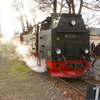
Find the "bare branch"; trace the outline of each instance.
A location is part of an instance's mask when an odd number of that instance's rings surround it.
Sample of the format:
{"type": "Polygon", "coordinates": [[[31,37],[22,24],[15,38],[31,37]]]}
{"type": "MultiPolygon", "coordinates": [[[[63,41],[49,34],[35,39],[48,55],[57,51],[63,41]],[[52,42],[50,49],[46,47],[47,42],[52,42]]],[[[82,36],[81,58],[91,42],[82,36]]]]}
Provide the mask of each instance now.
{"type": "Polygon", "coordinates": [[[80,6],[78,14],[80,14],[82,9],[83,4],[83,0],[80,0],[80,6]]]}
{"type": "Polygon", "coordinates": [[[96,2],[91,3],[83,2],[83,7],[84,7],[93,11],[100,11],[100,3],[94,3],[96,2]]]}
{"type": "Polygon", "coordinates": [[[71,10],[70,1],[68,0],[66,0],[69,10],[69,14],[71,14],[71,10]]]}
{"type": "Polygon", "coordinates": [[[75,14],[75,9],[74,0],[69,0],[71,1],[73,14],[75,14]]]}

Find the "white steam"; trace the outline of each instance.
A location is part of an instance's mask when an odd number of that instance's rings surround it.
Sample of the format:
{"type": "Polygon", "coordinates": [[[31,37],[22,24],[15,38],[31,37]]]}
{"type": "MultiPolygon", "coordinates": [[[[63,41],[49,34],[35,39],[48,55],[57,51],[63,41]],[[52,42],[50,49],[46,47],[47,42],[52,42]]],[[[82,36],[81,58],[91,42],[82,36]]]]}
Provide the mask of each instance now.
{"type": "Polygon", "coordinates": [[[46,60],[45,59],[41,59],[41,63],[42,65],[41,66],[37,65],[37,62],[38,58],[37,57],[33,57],[31,56],[25,59],[26,60],[26,64],[33,70],[37,72],[43,72],[47,71],[46,64],[46,60]]]}
{"type": "MultiPolygon", "coordinates": [[[[15,47],[14,48],[13,50],[15,50],[18,54],[17,53],[18,57],[20,55],[21,60],[25,61],[28,66],[33,70],[39,72],[45,72],[47,70],[46,67],[46,63],[45,59],[42,59],[41,57],[41,66],[38,66],[37,62],[38,58],[33,56],[31,56],[31,53],[27,45],[25,44],[20,43],[19,39],[19,35],[18,38],[14,33],[17,31],[21,32],[22,30],[21,31],[19,27],[21,27],[20,24],[21,23],[16,23],[15,21],[12,25],[12,20],[14,19],[13,16],[14,12],[9,8],[9,12],[8,9],[8,8],[10,5],[9,3],[8,6],[3,8],[2,11],[4,13],[0,14],[2,15],[1,17],[2,21],[1,24],[2,28],[1,29],[2,37],[0,37],[0,40],[2,44],[6,44],[8,45],[6,45],[8,49],[9,48],[11,47],[10,46],[14,46],[12,47],[11,48],[15,47]],[[8,16],[6,17],[5,18],[5,13],[8,16]],[[8,43],[11,45],[9,46],[8,43]],[[8,11],[9,13],[9,14],[7,13],[8,11]]],[[[38,5],[39,0],[35,1],[37,0],[24,0],[23,5],[24,3],[24,7],[23,7],[24,9],[23,14],[27,15],[28,21],[34,24],[35,17],[37,14],[38,13],[40,14],[40,12],[38,12],[38,5]]],[[[15,54],[13,55],[14,57],[15,59],[15,54]]],[[[38,20],[40,19],[40,15],[39,17],[38,20]]],[[[17,14],[16,16],[18,16],[17,14]]]]}
{"type": "Polygon", "coordinates": [[[13,48],[14,52],[14,54],[11,54],[11,56],[10,55],[8,56],[4,54],[6,58],[7,57],[11,57],[12,55],[13,57],[13,59],[12,60],[16,58],[16,57],[20,58],[18,59],[21,60],[25,62],[27,66],[28,65],[30,68],[31,69],[37,72],[43,72],[47,71],[46,62],[46,60],[41,58],[41,66],[38,65],[37,62],[39,60],[38,57],[33,56],[35,55],[31,55],[31,51],[29,49],[28,45],[25,44],[27,43],[22,43],[24,44],[20,43],[19,39],[19,35],[18,37],[14,37],[7,34],[2,34],[2,36],[0,38],[1,44],[7,44],[3,46],[7,46],[5,47],[11,49],[13,48]],[[16,55],[17,52],[17,57],[16,55]]]}
{"type": "Polygon", "coordinates": [[[6,43],[11,42],[11,41],[14,36],[14,34],[3,34],[1,38],[0,39],[1,43],[6,43]]]}
{"type": "Polygon", "coordinates": [[[28,46],[27,45],[19,44],[16,49],[17,52],[21,55],[22,55],[23,59],[23,61],[25,61],[28,66],[33,70],[39,72],[45,72],[47,70],[46,67],[46,63],[45,59],[41,59],[41,63],[42,65],[41,66],[37,65],[37,62],[38,58],[34,56],[31,56],[31,53],[28,46]]]}
{"type": "Polygon", "coordinates": [[[15,41],[11,42],[14,43],[12,44],[16,46],[16,49],[17,53],[21,55],[22,56],[22,60],[26,62],[26,66],[27,65],[33,70],[37,72],[43,72],[47,71],[46,64],[46,60],[45,59],[41,59],[41,66],[37,65],[38,58],[34,56],[31,55],[31,51],[30,51],[28,46],[24,43],[25,44],[21,44],[20,42],[15,41]]]}

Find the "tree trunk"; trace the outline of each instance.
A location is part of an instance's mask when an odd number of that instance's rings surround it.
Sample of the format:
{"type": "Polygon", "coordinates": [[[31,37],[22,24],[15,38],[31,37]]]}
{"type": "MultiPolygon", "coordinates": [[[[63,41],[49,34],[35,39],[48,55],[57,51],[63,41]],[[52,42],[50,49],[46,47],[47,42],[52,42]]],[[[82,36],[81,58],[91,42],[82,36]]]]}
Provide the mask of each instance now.
{"type": "Polygon", "coordinates": [[[71,14],[71,9],[70,2],[71,1],[67,0],[66,1],[68,5],[69,10],[69,14],[71,14]]]}
{"type": "Polygon", "coordinates": [[[73,0],[69,0],[71,1],[72,11],[72,13],[75,14],[75,10],[74,1],[73,0]]]}
{"type": "Polygon", "coordinates": [[[83,4],[83,0],[80,0],[80,6],[78,14],[80,14],[82,9],[83,4]]]}
{"type": "Polygon", "coordinates": [[[53,13],[58,13],[56,12],[57,6],[57,0],[54,0],[53,2],[54,10],[53,8],[53,13]]]}

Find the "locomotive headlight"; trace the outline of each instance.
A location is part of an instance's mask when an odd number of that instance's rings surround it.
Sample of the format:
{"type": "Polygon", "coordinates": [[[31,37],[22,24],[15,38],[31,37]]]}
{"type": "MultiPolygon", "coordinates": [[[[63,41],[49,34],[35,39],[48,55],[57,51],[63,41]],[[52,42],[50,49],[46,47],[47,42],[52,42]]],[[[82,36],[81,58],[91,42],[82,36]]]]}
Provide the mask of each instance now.
{"type": "Polygon", "coordinates": [[[90,52],[89,51],[86,47],[86,49],[84,49],[84,51],[86,54],[90,52]]]}
{"type": "Polygon", "coordinates": [[[76,21],[75,20],[71,20],[71,25],[76,25],[76,21]]]}
{"type": "Polygon", "coordinates": [[[60,49],[56,49],[56,53],[59,54],[61,54],[61,50],[60,49]]]}

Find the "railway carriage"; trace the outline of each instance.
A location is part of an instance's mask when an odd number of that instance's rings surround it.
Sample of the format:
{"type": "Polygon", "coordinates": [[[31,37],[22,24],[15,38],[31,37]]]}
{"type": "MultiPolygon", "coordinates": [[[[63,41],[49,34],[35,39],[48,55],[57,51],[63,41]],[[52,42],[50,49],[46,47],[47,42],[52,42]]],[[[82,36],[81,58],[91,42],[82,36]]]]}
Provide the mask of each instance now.
{"type": "Polygon", "coordinates": [[[23,41],[28,43],[31,49],[32,54],[38,58],[37,65],[39,65],[41,68],[41,60],[42,58],[46,60],[46,67],[48,68],[48,72],[52,75],[50,76],[59,77],[76,78],[82,76],[88,72],[90,66],[89,65],[90,55],[89,47],[90,33],[86,28],[84,24],[84,22],[81,15],[75,14],[68,14],[65,13],[61,14],[51,14],[51,16],[46,18],[45,20],[40,23],[39,23],[36,25],[34,25],[33,32],[34,33],[23,35],[23,41]]]}

